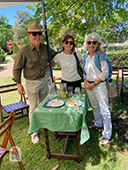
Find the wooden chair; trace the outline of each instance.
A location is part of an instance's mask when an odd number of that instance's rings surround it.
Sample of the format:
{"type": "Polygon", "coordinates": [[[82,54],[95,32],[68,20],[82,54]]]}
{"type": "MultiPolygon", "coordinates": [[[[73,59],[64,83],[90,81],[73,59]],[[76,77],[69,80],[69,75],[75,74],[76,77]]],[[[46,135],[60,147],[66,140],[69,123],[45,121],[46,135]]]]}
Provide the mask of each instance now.
{"type": "Polygon", "coordinates": [[[113,68],[112,76],[116,76],[116,80],[115,84],[114,84],[117,89],[118,97],[117,95],[117,100],[119,100],[119,68],[113,68]]]}
{"type": "Polygon", "coordinates": [[[121,94],[121,100],[123,104],[123,97],[128,97],[128,69],[122,69],[122,79],[121,88],[121,92],[120,96],[121,94]],[[126,81],[126,79],[127,79],[127,80],[126,81]],[[126,93],[126,91],[127,91],[127,92],[126,93]]]}
{"type": "MultiPolygon", "coordinates": [[[[21,97],[20,101],[19,101],[15,103],[10,104],[3,106],[1,103],[1,96],[0,99],[0,110],[1,118],[1,122],[3,122],[5,118],[6,118],[10,115],[4,116],[3,114],[3,110],[8,114],[10,114],[11,111],[14,111],[17,116],[16,118],[15,116],[15,120],[18,119],[22,118],[26,116],[28,116],[28,112],[29,106],[26,102],[25,94],[21,94],[23,95],[20,95],[20,99],[21,97]],[[25,115],[23,111],[26,110],[27,112],[25,115]]],[[[17,91],[17,85],[15,82],[14,84],[10,84],[2,86],[0,86],[0,94],[14,91],[17,91]]],[[[8,98],[9,102],[11,101],[8,98]]]]}
{"type": "Polygon", "coordinates": [[[54,80],[55,84],[56,85],[61,83],[61,77],[58,78],[54,76],[54,80]]]}
{"type": "Polygon", "coordinates": [[[58,86],[61,82],[61,77],[58,78],[54,76],[53,81],[54,79],[55,87],[56,92],[58,88],[57,89],[57,84],[58,86]]]}
{"type": "MultiPolygon", "coordinates": [[[[0,124],[0,138],[3,134],[4,135],[3,138],[2,144],[0,150],[0,166],[4,157],[8,152],[9,154],[11,150],[6,148],[8,140],[9,140],[12,147],[16,146],[15,145],[14,141],[11,134],[11,130],[15,115],[15,113],[13,112],[11,112],[9,117],[4,121],[0,124]]],[[[22,162],[18,153],[18,152],[15,153],[17,154],[16,157],[18,159],[17,161],[19,165],[21,170],[25,170],[24,169],[22,162]]]]}

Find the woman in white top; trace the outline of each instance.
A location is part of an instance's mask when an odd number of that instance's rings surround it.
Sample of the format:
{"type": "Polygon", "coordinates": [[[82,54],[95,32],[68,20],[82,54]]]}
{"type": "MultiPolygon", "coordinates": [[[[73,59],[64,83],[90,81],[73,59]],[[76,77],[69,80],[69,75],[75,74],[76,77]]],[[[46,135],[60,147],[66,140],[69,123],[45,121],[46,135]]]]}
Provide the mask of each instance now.
{"type": "Polygon", "coordinates": [[[103,133],[102,131],[103,139],[99,143],[104,145],[108,144],[112,134],[112,130],[111,115],[109,108],[109,104],[108,93],[106,85],[106,81],[105,81],[107,78],[110,79],[112,74],[112,66],[110,61],[104,52],[100,54],[101,46],[102,41],[98,33],[92,32],[94,33],[89,34],[85,40],[84,46],[86,51],[90,51],[84,56],[83,63],[84,81],[84,85],[88,95],[89,100],[93,109],[94,119],[94,124],[89,125],[89,128],[99,128],[103,126],[103,133]]]}
{"type": "MultiPolygon", "coordinates": [[[[74,37],[73,36],[68,34],[67,36],[66,34],[62,41],[62,43],[63,51],[57,54],[54,58],[52,64],[55,65],[56,63],[60,63],[61,68],[62,72],[61,82],[63,83],[67,83],[67,87],[69,86],[73,86],[73,92],[75,88],[76,87],[80,87],[81,89],[81,78],[77,71],[77,64],[76,59],[73,53],[76,46],[74,39],[74,37]]],[[[78,59],[80,62],[83,58],[83,56],[80,52],[76,52],[78,59]]]]}

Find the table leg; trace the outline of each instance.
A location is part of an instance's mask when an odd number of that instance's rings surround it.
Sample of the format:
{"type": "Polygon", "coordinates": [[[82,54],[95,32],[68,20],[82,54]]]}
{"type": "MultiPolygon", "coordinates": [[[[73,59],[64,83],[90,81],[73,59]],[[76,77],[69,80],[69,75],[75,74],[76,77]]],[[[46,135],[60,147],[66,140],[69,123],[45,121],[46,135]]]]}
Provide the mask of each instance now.
{"type": "Polygon", "coordinates": [[[80,148],[80,131],[77,131],[76,134],[76,140],[77,154],[78,156],[77,161],[80,162],[81,161],[80,148]]]}
{"type": "Polygon", "coordinates": [[[48,129],[45,129],[44,127],[44,134],[45,138],[46,150],[47,151],[46,156],[49,160],[51,156],[50,152],[49,143],[48,133],[48,129]]]}
{"type": "Polygon", "coordinates": [[[58,132],[55,131],[54,134],[54,135],[55,140],[58,136],[58,132]]]}
{"type": "Polygon", "coordinates": [[[59,136],[63,137],[62,136],[68,137],[67,138],[65,145],[63,154],[55,153],[51,153],[50,150],[49,144],[48,133],[48,129],[45,129],[44,127],[44,132],[45,140],[46,148],[47,154],[46,152],[46,156],[49,160],[51,157],[59,158],[70,159],[78,160],[76,161],[79,162],[81,161],[80,148],[80,131],[76,132],[75,134],[71,134],[61,133],[56,132],[58,138],[58,136],[59,136]],[[76,138],[77,154],[75,155],[65,154],[68,140],[69,136],[74,137],[76,138]]]}
{"type": "Polygon", "coordinates": [[[67,135],[65,144],[63,154],[67,153],[66,152],[67,145],[68,143],[69,135],[67,135]]]}

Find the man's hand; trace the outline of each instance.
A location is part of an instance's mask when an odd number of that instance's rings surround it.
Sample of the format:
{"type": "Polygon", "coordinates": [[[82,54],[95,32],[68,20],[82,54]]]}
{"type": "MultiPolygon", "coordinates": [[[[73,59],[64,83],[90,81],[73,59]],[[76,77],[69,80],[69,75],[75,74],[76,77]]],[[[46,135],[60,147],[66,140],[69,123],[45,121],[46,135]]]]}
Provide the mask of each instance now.
{"type": "Polygon", "coordinates": [[[25,94],[25,91],[23,86],[21,85],[23,84],[18,83],[17,85],[18,89],[17,89],[19,94],[25,94]]]}

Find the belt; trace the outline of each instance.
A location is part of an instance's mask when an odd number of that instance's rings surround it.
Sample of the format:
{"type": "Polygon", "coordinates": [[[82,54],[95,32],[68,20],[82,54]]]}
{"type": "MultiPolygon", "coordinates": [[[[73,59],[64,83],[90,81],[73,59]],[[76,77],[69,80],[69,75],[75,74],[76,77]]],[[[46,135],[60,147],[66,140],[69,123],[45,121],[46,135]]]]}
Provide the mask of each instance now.
{"type": "MultiPolygon", "coordinates": [[[[88,83],[91,84],[89,83],[94,83],[94,81],[91,81],[87,80],[88,83]]],[[[105,81],[100,81],[102,82],[98,83],[99,84],[105,81]]]]}
{"type": "Polygon", "coordinates": [[[94,81],[91,81],[87,80],[88,83],[94,83],[94,81]]]}

